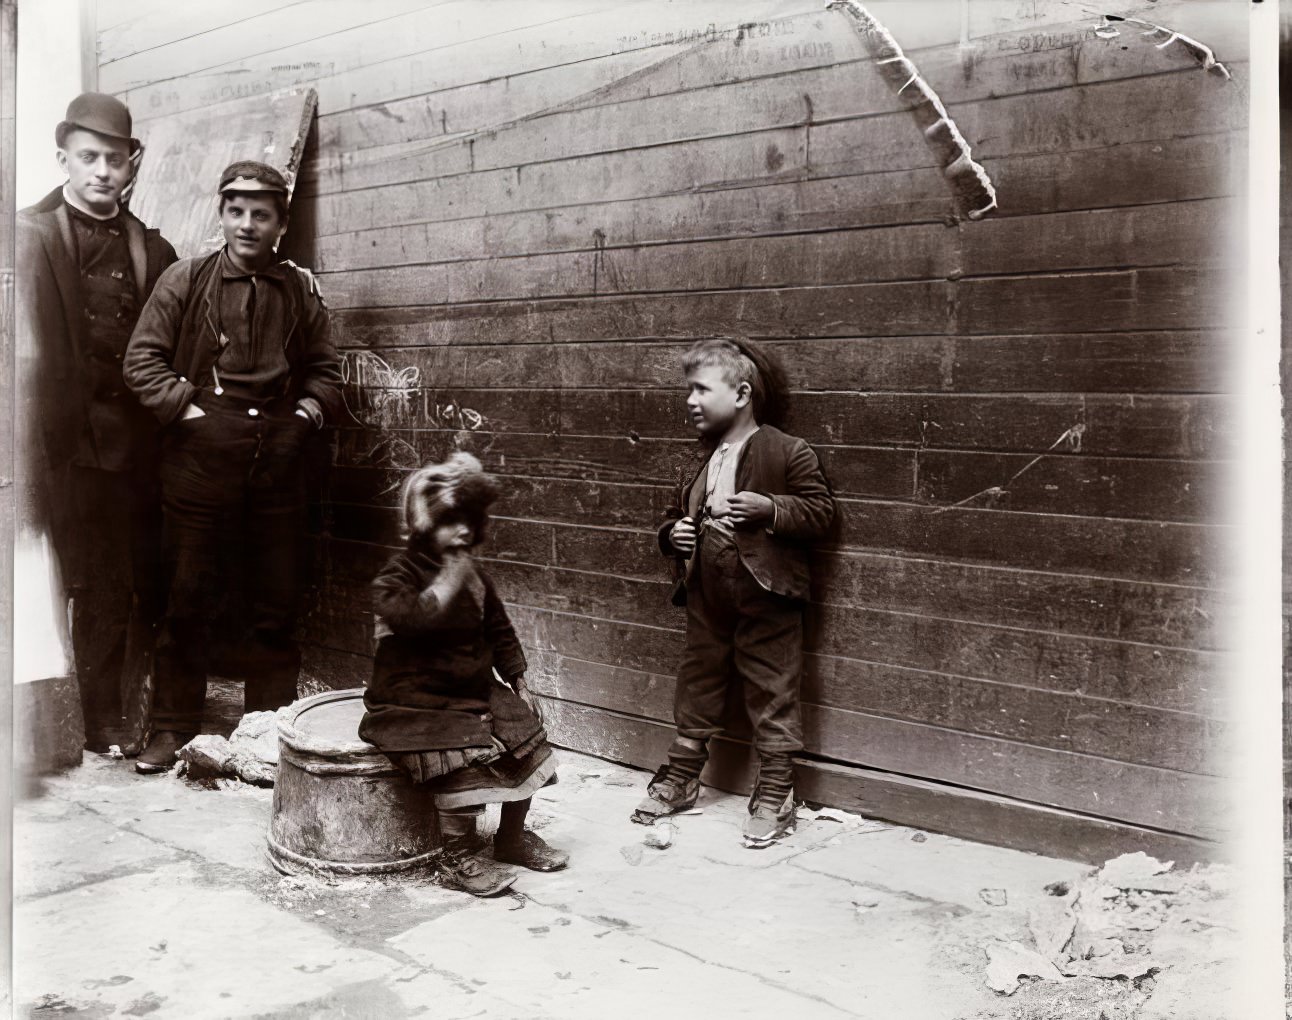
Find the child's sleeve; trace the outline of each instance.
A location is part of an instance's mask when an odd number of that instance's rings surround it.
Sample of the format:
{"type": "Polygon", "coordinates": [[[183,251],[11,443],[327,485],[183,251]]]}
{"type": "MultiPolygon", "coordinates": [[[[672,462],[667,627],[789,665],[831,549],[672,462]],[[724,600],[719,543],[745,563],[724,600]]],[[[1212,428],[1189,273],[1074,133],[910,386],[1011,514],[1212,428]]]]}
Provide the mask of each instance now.
{"type": "Polygon", "coordinates": [[[504,605],[497,593],[491,580],[481,573],[485,589],[484,620],[485,635],[493,654],[493,666],[503,678],[508,680],[523,675],[527,668],[527,663],[522,649],[504,605]]]}
{"type": "Polygon", "coordinates": [[[774,516],[770,531],[779,536],[808,542],[821,540],[827,536],[838,508],[815,453],[804,440],[796,440],[787,456],[786,465],[786,494],[773,494],[774,516]]]}
{"type": "Polygon", "coordinates": [[[404,556],[396,556],[387,562],[374,580],[372,586],[374,612],[396,633],[422,630],[433,624],[441,609],[438,599],[428,591],[429,581],[404,556]]]}
{"type": "Polygon", "coordinates": [[[684,503],[684,498],[686,487],[685,483],[679,483],[674,492],[673,502],[665,512],[664,518],[657,530],[657,538],[659,549],[664,556],[677,557],[683,555],[671,542],[671,531],[678,520],[685,516],[684,503]]]}

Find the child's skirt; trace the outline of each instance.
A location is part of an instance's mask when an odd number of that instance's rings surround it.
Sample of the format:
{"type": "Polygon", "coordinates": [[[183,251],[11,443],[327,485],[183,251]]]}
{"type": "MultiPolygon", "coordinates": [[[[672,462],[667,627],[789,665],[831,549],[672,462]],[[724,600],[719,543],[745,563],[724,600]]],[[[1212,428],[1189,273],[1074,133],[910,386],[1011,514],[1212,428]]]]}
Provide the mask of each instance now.
{"type": "Polygon", "coordinates": [[[429,784],[438,810],[453,810],[486,804],[526,800],[539,789],[556,782],[556,762],[540,720],[519,697],[506,688],[496,686],[490,696],[490,719],[494,743],[488,747],[471,747],[413,752],[388,752],[387,756],[415,782],[429,784]]]}

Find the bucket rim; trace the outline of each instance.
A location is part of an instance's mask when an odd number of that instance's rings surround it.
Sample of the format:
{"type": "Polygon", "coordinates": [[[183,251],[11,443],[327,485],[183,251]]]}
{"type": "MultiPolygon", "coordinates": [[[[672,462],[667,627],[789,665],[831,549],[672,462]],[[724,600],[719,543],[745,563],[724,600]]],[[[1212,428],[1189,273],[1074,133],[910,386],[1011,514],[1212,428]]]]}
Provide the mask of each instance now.
{"type": "Polygon", "coordinates": [[[278,719],[278,733],[280,741],[288,747],[301,752],[325,756],[348,754],[380,754],[379,749],[357,737],[350,741],[326,741],[308,735],[296,726],[298,718],[307,711],[332,702],[359,699],[364,695],[362,687],[322,692],[295,702],[278,719]]]}

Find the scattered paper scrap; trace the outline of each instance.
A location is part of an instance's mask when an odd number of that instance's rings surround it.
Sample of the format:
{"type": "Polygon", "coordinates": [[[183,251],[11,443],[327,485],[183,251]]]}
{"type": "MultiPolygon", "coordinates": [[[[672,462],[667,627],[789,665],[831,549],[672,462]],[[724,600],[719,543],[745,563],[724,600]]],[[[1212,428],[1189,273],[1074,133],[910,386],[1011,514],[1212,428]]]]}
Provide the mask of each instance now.
{"type": "Polygon", "coordinates": [[[664,822],[655,825],[647,829],[643,839],[643,845],[657,849],[666,849],[672,845],[675,833],[675,829],[670,823],[664,822]]]}
{"type": "Polygon", "coordinates": [[[1182,884],[1178,876],[1164,874],[1173,868],[1173,862],[1163,862],[1141,852],[1126,854],[1105,863],[1095,878],[1102,884],[1121,889],[1168,893],[1178,891],[1182,884]]]}
{"type": "Polygon", "coordinates": [[[979,890],[979,896],[981,900],[989,906],[998,907],[1007,905],[1007,894],[1006,890],[998,888],[985,888],[979,890]]]}
{"type": "Polygon", "coordinates": [[[996,991],[1008,996],[1018,989],[1022,977],[1035,977],[1044,980],[1062,981],[1063,976],[1053,963],[1034,951],[1015,941],[1006,943],[990,943],[986,948],[988,957],[987,985],[996,991]]]}

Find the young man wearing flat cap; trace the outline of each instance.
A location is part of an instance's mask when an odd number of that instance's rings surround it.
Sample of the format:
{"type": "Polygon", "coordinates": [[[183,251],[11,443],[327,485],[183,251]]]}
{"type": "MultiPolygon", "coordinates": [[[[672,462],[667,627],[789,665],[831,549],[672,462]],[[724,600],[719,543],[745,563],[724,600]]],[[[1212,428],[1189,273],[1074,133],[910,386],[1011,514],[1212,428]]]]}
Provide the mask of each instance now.
{"type": "Polygon", "coordinates": [[[159,608],[160,512],[156,473],[157,425],[122,381],[122,361],[139,313],[162,271],[177,259],[171,244],[123,208],[120,201],[133,178],[141,151],[127,107],[112,96],[87,92],[73,99],[55,133],[58,164],[68,179],[38,203],[19,212],[17,222],[17,328],[20,405],[18,426],[25,474],[24,523],[50,537],[70,604],[71,639],[89,750],[105,751],[122,737],[122,675],[129,657],[145,656],[159,608]]]}
{"type": "Polygon", "coordinates": [[[128,385],[162,424],[161,483],[165,519],[164,546],[171,585],[157,648],[152,739],[135,764],[145,774],[169,770],[177,749],[200,730],[207,675],[218,654],[222,673],[246,680],[245,710],[273,710],[294,701],[300,657],[293,633],[300,584],[300,544],[304,531],[305,489],[302,450],[308,438],[340,412],[340,365],[329,334],[329,316],[310,273],[276,257],[275,248],[288,223],[288,188],[282,175],[269,165],[246,160],[227,167],[218,183],[219,213],[226,246],[211,255],[181,260],[163,274],[142,313],[129,344],[123,374],[128,385]],[[236,620],[232,638],[221,644],[215,623],[236,620]]]}

